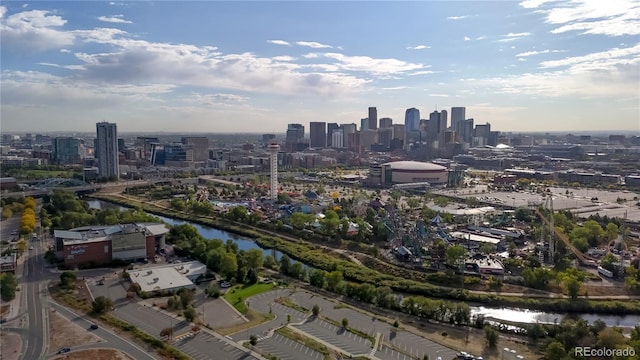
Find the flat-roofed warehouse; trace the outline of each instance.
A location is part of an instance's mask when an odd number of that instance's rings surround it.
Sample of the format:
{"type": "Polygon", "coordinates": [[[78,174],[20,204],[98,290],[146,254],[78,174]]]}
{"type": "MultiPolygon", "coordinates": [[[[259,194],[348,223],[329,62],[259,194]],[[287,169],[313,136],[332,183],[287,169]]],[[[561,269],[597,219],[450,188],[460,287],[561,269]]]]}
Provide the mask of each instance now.
{"type": "Polygon", "coordinates": [[[65,266],[94,265],[105,264],[115,260],[132,261],[151,258],[166,245],[165,235],[169,230],[164,224],[156,223],[134,223],[130,224],[121,224],[109,226],[89,226],[65,230],[54,230],[54,236],[56,243],[56,254],[58,258],[64,261],[65,266]]]}
{"type": "Polygon", "coordinates": [[[149,293],[164,291],[172,291],[184,288],[191,289],[195,288],[194,282],[199,276],[207,273],[207,269],[205,265],[197,261],[183,263],[155,266],[137,270],[131,270],[127,272],[131,281],[139,285],[141,291],[149,293]]]}

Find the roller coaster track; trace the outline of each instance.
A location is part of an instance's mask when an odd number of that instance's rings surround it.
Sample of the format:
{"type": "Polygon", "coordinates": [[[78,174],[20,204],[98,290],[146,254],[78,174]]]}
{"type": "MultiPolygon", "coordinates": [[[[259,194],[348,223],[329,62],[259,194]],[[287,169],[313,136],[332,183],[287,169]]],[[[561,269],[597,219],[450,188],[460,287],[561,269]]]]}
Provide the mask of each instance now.
{"type": "MultiPolygon", "coordinates": [[[[578,259],[583,266],[592,267],[597,267],[598,262],[595,259],[588,256],[583,253],[572,244],[567,235],[560,231],[554,227],[554,231],[556,238],[561,240],[566,247],[571,250],[578,259]]],[[[545,226],[550,228],[552,225],[548,218],[542,214],[542,212],[538,209],[534,209],[539,218],[544,222],[545,226]]]]}

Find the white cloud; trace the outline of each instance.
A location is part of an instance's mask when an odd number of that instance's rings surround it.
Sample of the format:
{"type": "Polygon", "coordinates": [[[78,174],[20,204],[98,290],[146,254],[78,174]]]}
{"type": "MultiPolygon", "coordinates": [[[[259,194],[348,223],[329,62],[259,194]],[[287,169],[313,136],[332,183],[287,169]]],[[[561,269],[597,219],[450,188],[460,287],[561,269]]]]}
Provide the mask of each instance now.
{"type": "Polygon", "coordinates": [[[495,87],[497,92],[512,94],[523,94],[547,97],[570,97],[575,99],[640,97],[640,91],[638,84],[640,80],[640,74],[638,70],[640,63],[640,44],[634,47],[621,49],[615,48],[607,51],[557,60],[545,61],[539,64],[542,71],[535,73],[527,73],[519,75],[500,77],[476,81],[475,84],[479,86],[495,87]]]}
{"type": "Polygon", "coordinates": [[[449,97],[449,95],[445,94],[438,94],[430,93],[432,94],[428,94],[428,96],[435,97],[449,97]]]}
{"type": "Polygon", "coordinates": [[[422,71],[417,71],[406,74],[412,76],[419,75],[427,75],[437,73],[436,71],[424,70],[420,70],[422,71]]]}
{"type": "Polygon", "coordinates": [[[71,51],[67,49],[60,49],[60,52],[63,53],[71,53],[71,51]]]}
{"type": "Polygon", "coordinates": [[[640,63],[640,44],[633,47],[623,48],[614,48],[606,51],[588,54],[583,56],[569,57],[564,59],[558,60],[545,61],[539,64],[543,68],[553,68],[570,66],[575,70],[579,69],[584,70],[602,70],[621,65],[626,65],[634,63],[640,63]]]}
{"type": "Polygon", "coordinates": [[[277,45],[290,46],[292,45],[288,42],[283,40],[267,40],[267,43],[275,44],[277,45]]]}
{"type": "Polygon", "coordinates": [[[124,15],[114,15],[110,17],[104,16],[100,16],[97,18],[99,21],[111,23],[115,23],[132,24],[132,21],[129,21],[124,19],[124,15]]]}
{"type": "Polygon", "coordinates": [[[194,93],[188,100],[199,104],[206,105],[218,105],[221,103],[243,103],[248,101],[250,99],[248,97],[227,93],[205,94],[194,93]]]}
{"type": "Polygon", "coordinates": [[[464,19],[469,17],[468,15],[464,15],[462,16],[451,16],[447,17],[447,19],[452,20],[457,20],[464,19]]]}
{"type": "Polygon", "coordinates": [[[429,49],[430,47],[431,46],[423,45],[418,45],[416,46],[409,46],[405,48],[408,50],[416,50],[429,49]]]}
{"type": "Polygon", "coordinates": [[[37,52],[44,51],[74,44],[74,37],[71,33],[58,30],[68,22],[61,17],[42,10],[34,10],[18,13],[5,17],[7,10],[3,5],[0,9],[0,31],[2,35],[3,49],[31,52],[37,52]]]}
{"type": "Polygon", "coordinates": [[[537,55],[541,54],[554,53],[562,53],[567,51],[565,50],[556,50],[544,49],[546,50],[536,51],[532,51],[520,53],[515,55],[517,57],[525,57],[537,55]]]}
{"type": "Polygon", "coordinates": [[[496,40],[499,42],[511,42],[522,38],[528,36],[533,35],[529,32],[513,33],[509,33],[505,35],[502,35],[502,39],[496,40]]]}
{"type": "Polygon", "coordinates": [[[464,39],[464,41],[469,41],[472,39],[469,37],[465,36],[464,39]]]}
{"type": "Polygon", "coordinates": [[[337,61],[336,65],[344,70],[353,71],[361,71],[379,75],[401,73],[409,71],[422,69],[428,67],[421,64],[409,63],[401,60],[393,59],[378,59],[365,56],[349,56],[338,53],[323,53],[322,56],[328,58],[333,59],[337,61]]]}
{"type": "Polygon", "coordinates": [[[519,5],[525,8],[537,8],[541,6],[543,4],[548,2],[555,1],[556,0],[523,0],[519,5]]]}
{"type": "Polygon", "coordinates": [[[296,60],[296,58],[291,56],[287,56],[283,55],[284,56],[275,56],[271,58],[276,61],[289,62],[296,60]]]}
{"type": "Polygon", "coordinates": [[[300,46],[304,46],[314,48],[333,48],[333,46],[319,43],[319,42],[298,41],[297,41],[296,44],[300,46]]]}
{"type": "Polygon", "coordinates": [[[571,0],[567,1],[554,3],[554,6],[544,10],[538,11],[546,15],[546,22],[550,24],[563,25],[550,31],[556,34],[574,31],[578,31],[582,34],[594,34],[612,36],[640,35],[640,2],[633,0],[615,0],[607,2],[605,6],[601,1],[593,0],[571,0]]]}
{"type": "Polygon", "coordinates": [[[483,40],[487,38],[486,36],[480,36],[475,39],[477,40],[483,40]]]}
{"type": "Polygon", "coordinates": [[[383,90],[401,90],[410,89],[410,87],[406,86],[398,86],[394,87],[386,87],[380,88],[383,90]]]}

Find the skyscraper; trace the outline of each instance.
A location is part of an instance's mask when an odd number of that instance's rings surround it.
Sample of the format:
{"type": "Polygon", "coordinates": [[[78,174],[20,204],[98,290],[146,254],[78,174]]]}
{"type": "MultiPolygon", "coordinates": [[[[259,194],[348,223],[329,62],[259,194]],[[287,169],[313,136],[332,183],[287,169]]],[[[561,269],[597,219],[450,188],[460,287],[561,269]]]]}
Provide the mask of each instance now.
{"type": "Polygon", "coordinates": [[[328,123],[327,126],[327,147],[331,147],[333,146],[332,139],[332,135],[335,130],[339,129],[339,125],[336,123],[328,123]]]}
{"type": "Polygon", "coordinates": [[[361,121],[360,128],[361,132],[363,130],[368,130],[369,128],[369,118],[362,118],[361,121]]]}
{"type": "Polygon", "coordinates": [[[114,177],[119,178],[119,163],[118,154],[117,131],[117,126],[115,123],[101,122],[96,124],[97,134],[97,144],[95,153],[98,160],[99,175],[103,177],[114,177]]]}
{"type": "Polygon", "coordinates": [[[357,125],[354,123],[350,123],[352,124],[341,124],[341,128],[343,131],[343,147],[350,149],[351,149],[352,145],[351,141],[353,138],[352,134],[356,133],[357,129],[357,125]]]}
{"type": "Polygon", "coordinates": [[[381,118],[379,124],[379,128],[391,128],[393,123],[393,122],[391,118],[384,117],[386,118],[381,118]]]}
{"type": "Polygon", "coordinates": [[[285,141],[285,150],[290,152],[297,151],[299,142],[300,144],[304,138],[304,134],[305,130],[303,125],[299,124],[288,124],[285,141]]]}
{"type": "Polygon", "coordinates": [[[415,108],[410,108],[405,111],[405,127],[406,135],[405,144],[414,139],[419,134],[420,126],[420,111],[415,108]]]}
{"type": "Polygon", "coordinates": [[[322,148],[326,147],[327,134],[326,133],[326,122],[310,122],[310,148],[322,148]]]}
{"type": "Polygon", "coordinates": [[[451,125],[458,136],[461,134],[462,130],[461,128],[464,120],[466,119],[466,108],[464,107],[452,107],[451,110],[451,125]]]}
{"type": "Polygon", "coordinates": [[[368,121],[369,129],[373,129],[373,130],[377,129],[377,122],[378,124],[377,115],[377,108],[375,107],[369,107],[368,110],[368,121]]]}

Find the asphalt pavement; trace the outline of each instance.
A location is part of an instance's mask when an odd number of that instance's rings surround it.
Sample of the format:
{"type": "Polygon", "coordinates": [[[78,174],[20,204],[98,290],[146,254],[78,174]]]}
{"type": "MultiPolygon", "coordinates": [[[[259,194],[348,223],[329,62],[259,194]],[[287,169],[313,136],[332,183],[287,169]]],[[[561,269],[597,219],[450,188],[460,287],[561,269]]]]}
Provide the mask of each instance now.
{"type": "MultiPolygon", "coordinates": [[[[132,343],[127,340],[122,338],[109,330],[101,326],[98,329],[90,330],[90,326],[95,323],[87,318],[79,315],[68,309],[54,302],[50,302],[49,305],[59,314],[81,327],[86,329],[106,341],[106,343],[93,344],[89,346],[75,347],[71,349],[71,351],[88,348],[113,348],[123,352],[129,355],[136,360],[154,360],[159,358],[149,353],[135,344],[132,343]]],[[[51,349],[54,351],[57,349],[51,349]]]]}

